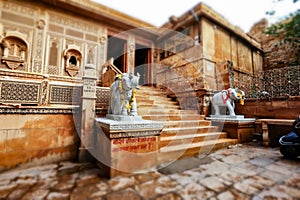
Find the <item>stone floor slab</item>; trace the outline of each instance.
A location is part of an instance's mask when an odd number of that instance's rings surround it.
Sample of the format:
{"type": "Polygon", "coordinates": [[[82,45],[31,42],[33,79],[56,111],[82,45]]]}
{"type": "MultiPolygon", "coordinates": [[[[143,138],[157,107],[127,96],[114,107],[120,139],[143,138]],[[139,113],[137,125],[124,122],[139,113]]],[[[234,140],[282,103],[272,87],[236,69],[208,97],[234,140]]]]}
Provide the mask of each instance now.
{"type": "Polygon", "coordinates": [[[224,149],[208,154],[209,162],[197,162],[204,157],[196,157],[192,159],[197,164],[190,167],[188,160],[181,161],[185,167],[172,165],[173,171],[166,174],[159,172],[159,170],[141,174],[136,174],[116,177],[111,179],[104,178],[100,169],[96,163],[85,163],[63,162],[47,165],[15,169],[0,173],[0,199],[10,200],[21,199],[64,200],[88,199],[95,200],[114,200],[139,199],[144,200],[148,199],[155,200],[170,200],[207,199],[211,200],[238,199],[248,200],[252,199],[256,200],[261,199],[300,199],[300,159],[288,160],[281,156],[278,148],[268,148],[260,146],[247,144],[230,149],[224,149]]]}

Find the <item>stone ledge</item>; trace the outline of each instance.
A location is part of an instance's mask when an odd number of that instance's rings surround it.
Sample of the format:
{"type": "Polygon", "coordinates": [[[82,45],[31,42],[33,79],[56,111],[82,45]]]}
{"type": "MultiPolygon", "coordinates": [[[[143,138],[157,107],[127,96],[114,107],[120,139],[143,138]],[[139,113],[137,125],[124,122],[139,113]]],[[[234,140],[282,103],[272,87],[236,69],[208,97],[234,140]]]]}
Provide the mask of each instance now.
{"type": "Polygon", "coordinates": [[[140,116],[130,116],[118,115],[108,114],[107,113],[106,118],[109,119],[117,121],[134,122],[137,121],[142,121],[142,117],[140,116]]]}
{"type": "Polygon", "coordinates": [[[110,133],[129,132],[152,131],[150,130],[161,130],[163,127],[164,126],[162,122],[158,122],[149,120],[142,120],[122,121],[118,121],[106,118],[97,118],[95,119],[97,128],[102,128],[110,132],[110,133]]]}
{"type": "Polygon", "coordinates": [[[77,113],[79,108],[79,106],[68,106],[56,107],[38,106],[18,106],[14,107],[8,106],[1,106],[0,109],[0,114],[70,114],[77,113]]]}
{"type": "Polygon", "coordinates": [[[218,122],[235,123],[240,123],[255,122],[256,119],[254,118],[244,118],[244,115],[238,115],[234,116],[226,115],[210,115],[210,117],[206,117],[206,120],[214,121],[218,122]]]}

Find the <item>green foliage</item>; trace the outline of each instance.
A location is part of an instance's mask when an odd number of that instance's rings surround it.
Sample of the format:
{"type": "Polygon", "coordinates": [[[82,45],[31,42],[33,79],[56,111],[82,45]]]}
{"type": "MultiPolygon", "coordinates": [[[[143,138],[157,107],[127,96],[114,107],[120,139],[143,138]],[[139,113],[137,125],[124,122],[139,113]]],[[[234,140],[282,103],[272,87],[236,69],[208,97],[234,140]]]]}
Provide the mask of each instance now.
{"type": "MultiPolygon", "coordinates": [[[[300,64],[300,13],[300,9],[296,10],[297,11],[291,12],[287,17],[286,15],[286,19],[278,23],[272,25],[266,29],[265,34],[270,35],[271,35],[280,39],[280,42],[276,45],[289,44],[296,52],[296,60],[288,64],[291,66],[300,64]]],[[[273,10],[266,13],[268,15],[273,15],[277,12],[273,10]]],[[[285,0],[275,0],[275,3],[277,3],[285,0]]],[[[300,0],[292,0],[294,4],[295,3],[300,0]]]]}
{"type": "MultiPolygon", "coordinates": [[[[286,18],[286,20],[284,20],[278,23],[274,24],[267,28],[265,32],[265,34],[273,35],[273,36],[281,38],[281,44],[288,43],[289,43],[294,47],[299,47],[300,41],[300,9],[299,9],[294,12],[290,13],[286,18]]],[[[274,15],[276,11],[272,10],[274,11],[269,11],[265,14],[270,15],[274,15]]],[[[293,0],[293,3],[295,3],[299,0],[293,0]]],[[[279,2],[284,0],[278,0],[275,2],[279,2]]]]}

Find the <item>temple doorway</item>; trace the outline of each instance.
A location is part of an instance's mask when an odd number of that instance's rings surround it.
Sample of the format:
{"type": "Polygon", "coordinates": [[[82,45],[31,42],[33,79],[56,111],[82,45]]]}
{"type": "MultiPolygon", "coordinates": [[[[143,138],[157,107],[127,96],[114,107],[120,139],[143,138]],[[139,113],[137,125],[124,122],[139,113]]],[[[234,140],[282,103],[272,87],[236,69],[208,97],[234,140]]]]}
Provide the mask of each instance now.
{"type": "Polygon", "coordinates": [[[126,40],[125,40],[111,36],[108,36],[108,40],[107,55],[107,59],[109,59],[113,57],[114,61],[113,64],[122,72],[126,72],[126,47],[127,43],[126,40]]]}
{"type": "Polygon", "coordinates": [[[151,84],[150,69],[149,63],[151,63],[151,50],[150,48],[143,45],[137,44],[136,43],[135,58],[135,74],[138,73],[140,74],[140,82],[139,80],[140,85],[149,85],[151,84]]]}

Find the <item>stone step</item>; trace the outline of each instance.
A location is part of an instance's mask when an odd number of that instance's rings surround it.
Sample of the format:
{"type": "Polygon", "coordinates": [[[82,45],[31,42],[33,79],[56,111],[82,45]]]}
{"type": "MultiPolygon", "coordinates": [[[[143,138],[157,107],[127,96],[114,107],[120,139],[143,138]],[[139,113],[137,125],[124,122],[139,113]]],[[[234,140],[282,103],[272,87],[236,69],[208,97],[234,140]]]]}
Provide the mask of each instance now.
{"type": "MultiPolygon", "coordinates": [[[[162,108],[167,105],[174,105],[178,106],[178,109],[180,109],[180,104],[179,106],[178,102],[165,100],[153,100],[152,103],[152,105],[160,106],[162,108]]],[[[139,101],[138,99],[137,104],[138,105],[140,104],[138,103],[143,103],[143,100],[141,100],[139,101]]],[[[149,100],[145,100],[146,102],[150,102],[152,101],[148,101],[151,100],[152,99],[149,99],[149,100]]]]}
{"type": "Polygon", "coordinates": [[[155,90],[151,91],[147,91],[139,90],[136,92],[136,96],[139,97],[153,97],[153,98],[157,97],[161,97],[168,98],[166,93],[158,91],[153,91],[155,90]]]}
{"type": "Polygon", "coordinates": [[[161,137],[168,136],[188,135],[201,134],[206,133],[215,132],[219,131],[217,126],[196,126],[194,127],[182,127],[168,128],[164,128],[161,133],[161,137]]]}
{"type": "Polygon", "coordinates": [[[157,106],[164,107],[166,105],[174,105],[179,106],[179,105],[176,101],[158,100],[146,99],[142,100],[144,99],[138,99],[137,98],[136,103],[138,106],[141,105],[148,104],[157,106]]]}
{"type": "Polygon", "coordinates": [[[164,123],[164,127],[167,128],[183,127],[187,127],[204,126],[210,126],[211,124],[211,122],[207,120],[185,120],[183,121],[180,120],[176,121],[167,121],[164,123]]]}
{"type": "Polygon", "coordinates": [[[162,89],[154,87],[148,86],[140,86],[139,89],[141,91],[146,91],[146,92],[150,91],[151,93],[151,91],[163,93],[164,91],[162,89]]]}
{"type": "Polygon", "coordinates": [[[198,115],[197,111],[191,110],[183,110],[168,108],[162,108],[158,109],[150,108],[143,108],[145,107],[140,108],[138,107],[139,114],[142,115],[173,115],[173,114],[180,115],[198,115]]]}
{"type": "Polygon", "coordinates": [[[141,102],[137,102],[137,105],[138,109],[175,109],[180,110],[180,109],[179,105],[173,104],[157,105],[152,102],[151,104],[150,100],[151,101],[150,99],[149,102],[141,102]]]}
{"type": "Polygon", "coordinates": [[[147,114],[146,115],[142,115],[142,117],[144,120],[148,120],[165,121],[172,121],[177,120],[175,121],[182,120],[202,120],[205,118],[201,115],[175,115],[177,114],[170,115],[166,114],[164,115],[156,114],[158,115],[147,114]]]}
{"type": "Polygon", "coordinates": [[[218,132],[218,126],[212,126],[210,121],[205,120],[205,115],[199,115],[198,110],[181,110],[179,103],[168,97],[162,90],[155,88],[150,88],[143,86],[137,94],[137,105],[139,114],[146,120],[163,121],[164,127],[160,135],[158,163],[168,162],[187,157],[191,157],[200,154],[207,154],[217,149],[224,148],[237,143],[237,139],[229,139],[227,133],[223,132],[218,132]]]}
{"type": "Polygon", "coordinates": [[[163,96],[152,96],[148,99],[154,100],[156,102],[174,102],[178,104],[178,102],[173,100],[174,99],[163,96]]]}
{"type": "Polygon", "coordinates": [[[154,103],[154,100],[148,99],[141,99],[137,98],[136,100],[138,107],[140,105],[144,105],[145,103],[145,105],[149,104],[150,105],[154,105],[155,101],[154,103]]]}
{"type": "Polygon", "coordinates": [[[179,159],[200,155],[206,155],[215,151],[219,149],[229,147],[227,146],[237,144],[237,139],[221,138],[220,139],[214,140],[205,141],[188,144],[183,144],[172,146],[167,146],[160,148],[158,159],[158,163],[171,162],[179,159]]]}
{"type": "Polygon", "coordinates": [[[225,132],[208,132],[210,133],[194,134],[183,135],[167,136],[161,136],[160,138],[160,142],[159,144],[160,148],[167,146],[171,146],[178,145],[196,143],[202,142],[204,141],[215,140],[223,138],[227,138],[227,133],[225,132]]]}

